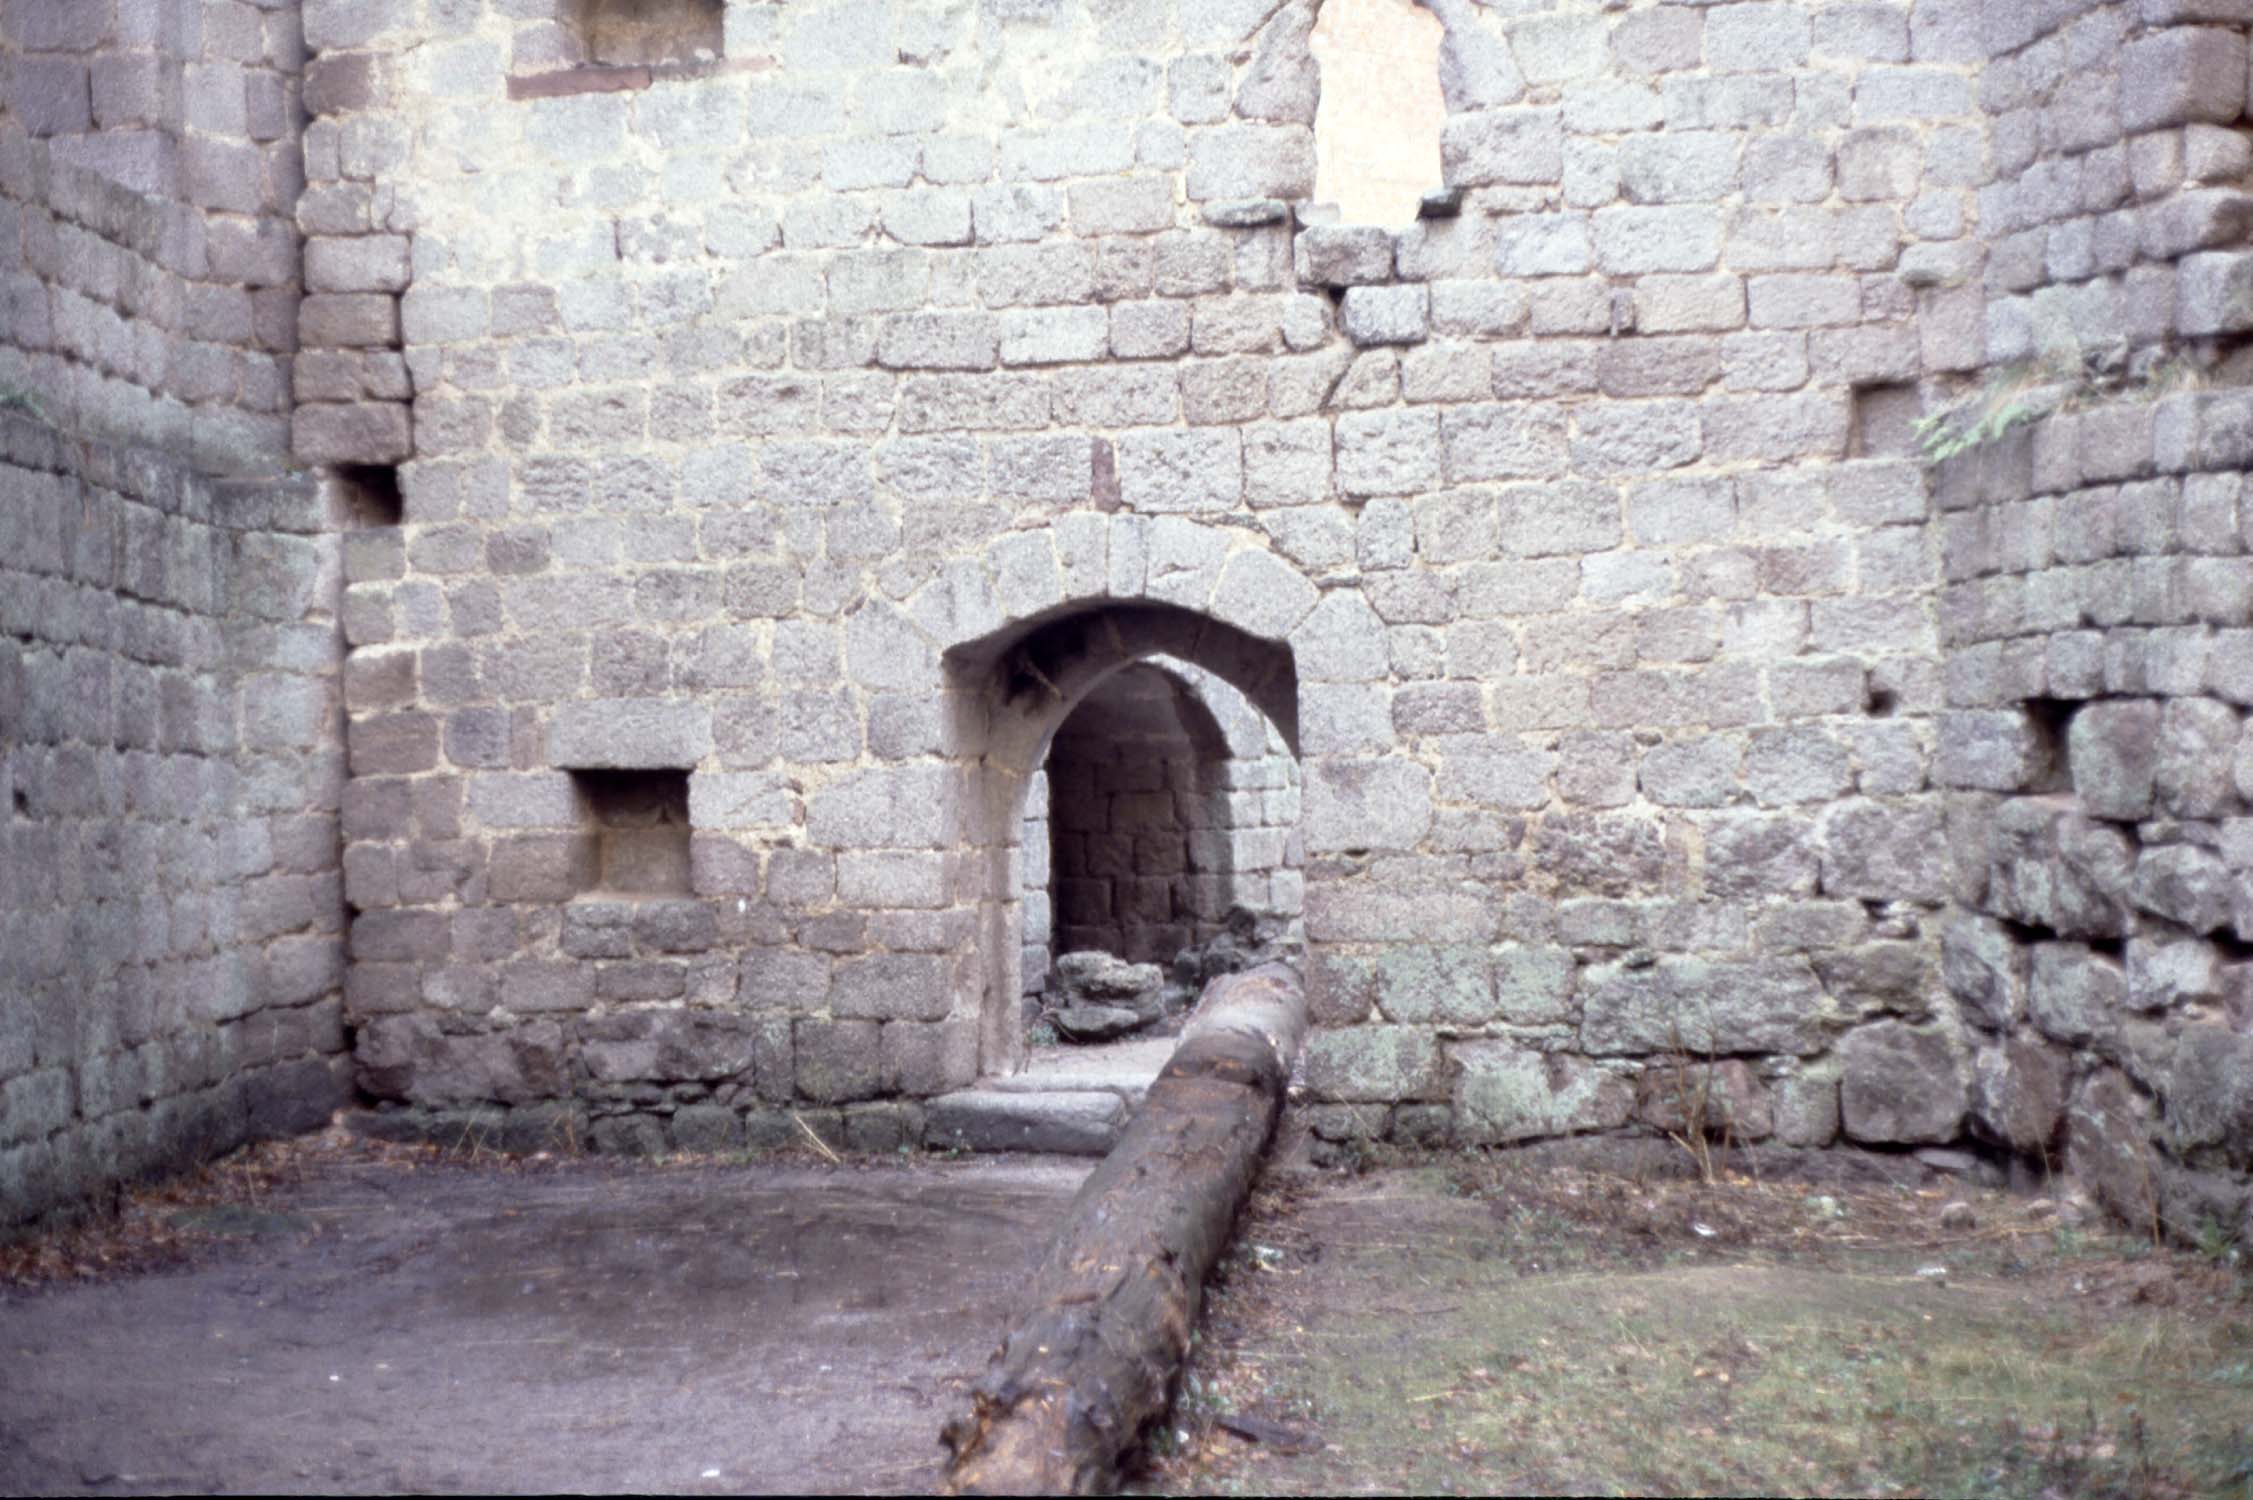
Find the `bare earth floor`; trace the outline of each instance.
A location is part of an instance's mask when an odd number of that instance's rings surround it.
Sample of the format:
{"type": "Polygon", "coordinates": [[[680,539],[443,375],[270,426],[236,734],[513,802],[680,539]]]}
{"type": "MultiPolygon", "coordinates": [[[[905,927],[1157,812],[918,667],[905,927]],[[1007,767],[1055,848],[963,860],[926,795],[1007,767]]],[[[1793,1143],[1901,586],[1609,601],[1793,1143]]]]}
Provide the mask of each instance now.
{"type": "MultiPolygon", "coordinates": [[[[185,1263],[0,1292],[0,1493],[96,1491],[850,1491],[926,1489],[937,1471],[937,1431],[955,1392],[984,1365],[1009,1304],[1089,1164],[1012,1161],[787,1167],[770,1165],[667,1167],[588,1161],[517,1166],[437,1160],[425,1153],[338,1150],[285,1171],[263,1191],[204,1193],[185,1203],[142,1203],[127,1221],[185,1263]]],[[[148,1259],[113,1240],[99,1254],[148,1259]]]]}
{"type": "MultiPolygon", "coordinates": [[[[1173,1416],[1145,1452],[1133,1488],[1169,1493],[1739,1493],[2253,1497],[2253,1276],[2221,1247],[2160,1249],[2053,1202],[1975,1190],[1899,1158],[1810,1157],[1697,1181],[1656,1141],[1634,1159],[1535,1151],[1342,1173],[1271,1167],[1215,1280],[1173,1416]]],[[[790,1165],[476,1159],[330,1137],[260,1149],[132,1202],[118,1225],[0,1250],[0,1493],[239,1490],[916,1491],[936,1479],[938,1427],[989,1354],[1009,1307],[1088,1163],[1014,1159],[790,1165]]]]}

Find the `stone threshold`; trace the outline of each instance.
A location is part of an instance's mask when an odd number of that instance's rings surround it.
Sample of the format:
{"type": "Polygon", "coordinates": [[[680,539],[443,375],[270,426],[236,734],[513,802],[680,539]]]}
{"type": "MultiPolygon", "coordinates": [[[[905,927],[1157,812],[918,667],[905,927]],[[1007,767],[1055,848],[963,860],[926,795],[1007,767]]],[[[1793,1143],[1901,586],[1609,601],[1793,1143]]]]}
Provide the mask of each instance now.
{"type": "Polygon", "coordinates": [[[1022,1072],[982,1080],[974,1087],[934,1098],[926,1103],[925,1148],[1100,1156],[1110,1151],[1174,1049],[1177,1037],[1163,1037],[1088,1047],[1048,1047],[1037,1049],[1022,1072]]]}

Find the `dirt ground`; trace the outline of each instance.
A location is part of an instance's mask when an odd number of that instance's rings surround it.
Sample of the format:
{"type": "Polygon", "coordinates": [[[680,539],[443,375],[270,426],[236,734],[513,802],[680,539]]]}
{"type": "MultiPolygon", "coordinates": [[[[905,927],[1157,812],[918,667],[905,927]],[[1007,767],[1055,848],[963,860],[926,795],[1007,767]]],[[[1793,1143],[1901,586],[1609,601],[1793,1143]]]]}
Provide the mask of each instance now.
{"type": "Polygon", "coordinates": [[[1973,1190],[1902,1164],[1845,1157],[1822,1183],[1722,1171],[1713,1185],[1648,1152],[1631,1165],[1575,1166],[1548,1156],[1475,1158],[1347,1175],[1270,1171],[1211,1290],[1173,1419],[1149,1446],[1136,1488],[1157,1493],[1853,1494],[1983,1496],[2253,1496],[2253,1281],[2221,1246],[2169,1251],[2101,1226],[2072,1203],[1973,1190]]]}
{"type": "Polygon", "coordinates": [[[17,1247],[1,1259],[0,1362],[0,1493],[195,1491],[895,1491],[927,1488],[937,1472],[937,1434],[953,1392],[982,1368],[1015,1292],[1089,1164],[1016,1161],[658,1166],[593,1160],[509,1164],[337,1143],[266,1149],[132,1205],[120,1225],[17,1247]]]}
{"type": "MultiPolygon", "coordinates": [[[[1974,1496],[2253,1496],[2253,1277],[2220,1246],[2166,1250],[2103,1226],[2071,1201],[1977,1191],[1896,1158],[1801,1158],[1821,1181],[1728,1167],[1706,1184],[1662,1141],[1643,1152],[1536,1151],[1337,1172],[1271,1167],[1214,1282],[1172,1418],[1143,1451],[1132,1488],[1155,1493],[1936,1494],[1974,1496]]],[[[984,1362],[1016,1292],[1088,1164],[1022,1161],[513,1162],[327,1139],[263,1148],[132,1202],[118,1223],[0,1250],[0,1492],[251,1491],[914,1491],[936,1478],[938,1425],[984,1362]]]]}

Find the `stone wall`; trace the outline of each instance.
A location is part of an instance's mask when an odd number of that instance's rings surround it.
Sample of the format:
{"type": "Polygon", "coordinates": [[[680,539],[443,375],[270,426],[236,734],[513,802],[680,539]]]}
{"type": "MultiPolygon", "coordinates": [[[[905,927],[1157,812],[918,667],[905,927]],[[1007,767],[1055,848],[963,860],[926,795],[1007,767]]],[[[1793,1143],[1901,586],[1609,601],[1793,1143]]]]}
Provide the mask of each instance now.
{"type": "Polygon", "coordinates": [[[0,396],[29,395],[61,427],[161,450],[203,472],[258,472],[288,454],[300,256],[292,219],[302,182],[297,95],[303,52],[297,5],[202,0],[10,0],[0,11],[0,396]]]}
{"type": "Polygon", "coordinates": [[[299,77],[303,54],[297,5],[210,0],[9,0],[0,7],[0,1233],[101,1202],[122,1183],[268,1135],[316,1127],[350,1095],[342,1007],[344,922],[337,815],[342,791],[338,531],[351,520],[340,491],[309,476],[279,477],[287,452],[298,303],[299,77]]]}
{"type": "MultiPolygon", "coordinates": [[[[1324,1027],[1308,1061],[1320,1130],[1507,1139],[1625,1121],[1641,1077],[1684,1049],[1728,1055],[1777,1135],[1813,1145],[1841,1130],[1841,1071],[1968,1066],[1934,978],[1934,917],[1947,896],[1941,810],[1926,773],[1940,678],[1924,473],[1894,453],[1920,378],[1980,367],[1983,302],[1912,268],[1971,257],[1985,142],[1976,5],[1441,6],[1446,194],[1400,231],[1327,223],[1311,193],[1316,89],[1306,6],[730,4],[721,58],[643,69],[575,66],[559,21],[536,6],[396,3],[332,45],[376,59],[352,124],[411,239],[400,338],[414,405],[404,527],[351,562],[354,998],[364,1085],[408,1111],[486,1110],[605,1090],[603,1110],[824,1108],[925,1093],[1009,1063],[1025,942],[1020,826],[1039,748],[1101,662],[1170,654],[1263,696],[1303,769],[1304,915],[1324,1027]],[[695,862],[692,898],[611,917],[597,958],[570,868],[587,838],[568,777],[590,765],[686,771],[695,862]],[[589,1060],[619,1030],[729,1039],[706,1057],[669,1041],[589,1060]]],[[[1847,1091],[1843,1129],[1872,1143],[1946,1139],[1959,1118],[1847,1091]]]]}
{"type": "Polygon", "coordinates": [[[2253,758],[2241,745],[2241,718],[2253,695],[2253,565],[2241,512],[2243,470],[2253,461],[2253,395],[2195,392],[2054,416],[1948,466],[1943,487],[1948,712],[1943,721],[1941,776],[1949,787],[1959,917],[1944,943],[1947,982],[1976,1040],[1972,1119],[1983,1137],[2027,1157],[2063,1159],[2122,1216],[2194,1237],[2213,1228],[2244,1234],[2253,1127],[2253,905],[2247,810],[2253,758]]]}
{"type": "Polygon", "coordinates": [[[9,427],[26,567],[0,663],[12,823],[94,896],[7,886],[30,1040],[6,1042],[10,1170],[55,1203],[177,1146],[315,1113],[341,1023],[365,1094],[396,1129],[638,1149],[728,1146],[810,1127],[861,1146],[915,1139],[919,1100],[1013,1065],[1052,940],[1050,845],[1086,811],[1049,756],[1075,709],[1145,662],[1198,686],[1234,757],[1168,837],[1302,924],[1317,1031],[1305,1078],[1318,1137],[1488,1143],[1639,1124],[1678,1129],[1683,1070],[1711,1070],[1736,1138],[1908,1148],[1964,1141],[2078,1167],[2131,1216],[2242,1223],[2247,1100],[2239,636],[2253,626],[2238,488],[2253,416],[2233,393],[2253,304],[2246,210],[2247,15],[2223,0],[1752,0],[1714,5],[1434,1],[1408,31],[1298,0],[602,4],[546,0],[0,0],[0,400],[53,419],[9,427]],[[1437,29],[1437,138],[1317,162],[1318,56],[1423,55],[1437,29]],[[1443,183],[1403,225],[1354,224],[1312,198],[1319,171],[1412,184],[1435,156],[1443,183]],[[1932,476],[1911,421],[1949,402],[2003,431],[1932,476]],[[343,1015],[330,1004],[337,913],[330,812],[340,814],[351,954],[343,1015]],[[147,843],[189,872],[158,901],[105,862],[147,843]],[[328,487],[192,478],[271,471],[287,440],[328,487]],[[328,690],[331,610],[345,646],[342,793],[328,690]],[[63,1041],[54,996],[105,1000],[63,1041]],[[193,795],[135,801],[160,774],[193,795]]]}
{"type": "Polygon", "coordinates": [[[70,437],[19,414],[0,414],[0,1233],[101,1200],[120,1183],[223,1151],[248,1138],[317,1128],[351,1093],[341,999],[344,927],[336,814],[344,773],[338,742],[335,518],[313,481],[212,481],[144,451],[70,437]]]}
{"type": "Polygon", "coordinates": [[[2241,476],[2253,457],[2253,401],[2225,388],[2243,381],[2236,341],[2253,322],[2253,258],[2244,252],[2248,14],[2222,5],[2096,4],[1989,8],[1980,100],[1991,117],[1994,181],[1980,193],[1989,372],[1965,404],[2004,432],[1941,468],[1942,628],[1947,688],[1938,777],[1947,787],[1957,915],[1944,942],[1945,978],[1973,1045],[1970,1122],[1978,1138],[2031,1161],[2066,1164],[2127,1220],[2193,1238],[2218,1231],[2253,1237],[2246,1186],[2253,1129],[2253,1020],[2239,911],[2247,904],[2237,743],[2253,648],[2253,566],[2239,522],[2241,476]]]}
{"type": "MultiPolygon", "coordinates": [[[[1980,99],[1991,120],[1993,179],[1980,193],[1978,225],[1985,246],[1986,344],[1990,363],[2090,357],[2117,368],[2136,350],[2140,367],[2172,354],[2176,340],[2240,333],[2253,324],[2253,260],[2243,248],[2249,201],[2244,190],[2253,150],[2238,123],[2247,110],[2247,12],[2241,7],[2190,2],[1987,6],[1981,24],[1991,57],[1980,73],[1980,99]]],[[[1978,263],[1935,261],[1928,274],[1969,284],[1978,263]]]]}

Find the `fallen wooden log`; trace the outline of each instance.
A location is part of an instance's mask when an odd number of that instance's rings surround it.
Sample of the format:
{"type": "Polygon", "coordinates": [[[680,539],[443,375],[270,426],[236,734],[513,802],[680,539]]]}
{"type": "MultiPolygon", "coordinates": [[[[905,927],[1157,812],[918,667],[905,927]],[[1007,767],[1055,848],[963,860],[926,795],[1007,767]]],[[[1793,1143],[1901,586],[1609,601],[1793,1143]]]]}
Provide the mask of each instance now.
{"type": "Polygon", "coordinates": [[[1017,1318],[972,1394],[970,1411],[946,1423],[946,1489],[962,1494],[1099,1493],[1113,1486],[1120,1457],[1165,1409],[1170,1385],[1185,1355],[1205,1279],[1222,1250],[1272,1134],[1307,1023],[1301,978],[1285,964],[1270,964],[1213,981],[1204,992],[1178,1047],[1124,1134],[1074,1198],[1017,1318]]]}

